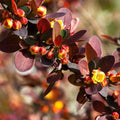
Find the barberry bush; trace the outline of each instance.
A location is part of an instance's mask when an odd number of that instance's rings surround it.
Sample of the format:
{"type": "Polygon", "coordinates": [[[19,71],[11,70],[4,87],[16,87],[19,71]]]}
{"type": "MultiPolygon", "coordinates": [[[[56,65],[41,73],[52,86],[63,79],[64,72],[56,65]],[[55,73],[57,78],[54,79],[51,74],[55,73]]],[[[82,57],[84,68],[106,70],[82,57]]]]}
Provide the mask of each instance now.
{"type": "MultiPolygon", "coordinates": [[[[119,87],[120,79],[120,42],[119,37],[115,37],[101,30],[95,20],[90,16],[89,16],[84,7],[85,1],[79,0],[72,1],[68,0],[58,0],[57,2],[54,0],[0,0],[0,24],[1,22],[0,31],[0,87],[1,85],[0,92],[0,119],[3,120],[118,120],[120,113],[120,91],[119,87]],[[88,32],[90,31],[90,27],[83,26],[80,28],[79,24],[85,23],[76,15],[77,11],[76,10],[81,11],[84,17],[91,22],[91,26],[95,29],[91,29],[92,33],[88,32]],[[105,44],[112,45],[107,49],[113,49],[105,51],[107,48],[103,47],[105,44]],[[75,7],[79,7],[79,10],[75,7]]],[[[106,2],[104,0],[104,7],[110,4],[112,8],[112,3],[106,2]]],[[[103,3],[99,1],[98,3],[103,5],[103,3]]]]}

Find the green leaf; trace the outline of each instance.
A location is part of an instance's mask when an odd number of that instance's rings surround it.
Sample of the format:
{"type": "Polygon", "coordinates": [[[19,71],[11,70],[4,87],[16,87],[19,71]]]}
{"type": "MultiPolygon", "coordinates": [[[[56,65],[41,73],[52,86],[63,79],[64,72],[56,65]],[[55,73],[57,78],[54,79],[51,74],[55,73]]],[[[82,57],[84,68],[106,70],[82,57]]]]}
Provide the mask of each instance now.
{"type": "Polygon", "coordinates": [[[22,9],[25,13],[27,16],[31,11],[31,9],[29,7],[25,6],[19,8],[22,9]]]}
{"type": "Polygon", "coordinates": [[[32,37],[28,37],[25,39],[25,43],[26,42],[30,45],[34,45],[38,42],[32,37]]]}

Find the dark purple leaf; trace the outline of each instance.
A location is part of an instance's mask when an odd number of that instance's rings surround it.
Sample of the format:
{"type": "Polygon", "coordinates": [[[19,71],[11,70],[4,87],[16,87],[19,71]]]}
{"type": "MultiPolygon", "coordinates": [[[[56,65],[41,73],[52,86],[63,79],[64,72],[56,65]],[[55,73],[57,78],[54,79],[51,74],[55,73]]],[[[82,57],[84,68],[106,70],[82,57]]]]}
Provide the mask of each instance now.
{"type": "Polygon", "coordinates": [[[78,41],[76,40],[79,40],[86,32],[86,30],[83,30],[79,31],[69,38],[64,41],[65,42],[63,43],[68,45],[73,43],[78,41]]]}
{"type": "Polygon", "coordinates": [[[98,67],[100,67],[101,71],[102,71],[106,73],[111,69],[114,64],[115,58],[114,60],[114,56],[110,55],[103,57],[99,60],[98,67]]]}
{"type": "Polygon", "coordinates": [[[81,59],[78,64],[79,68],[80,71],[82,75],[84,75],[89,74],[89,70],[87,61],[83,59],[81,59]]]}
{"type": "Polygon", "coordinates": [[[69,76],[68,79],[71,84],[77,86],[81,86],[82,85],[81,82],[80,77],[78,76],[79,75],[73,74],[69,76]]]}
{"type": "Polygon", "coordinates": [[[114,64],[112,68],[115,69],[119,67],[120,67],[120,62],[119,62],[115,64],[114,64]]]}
{"type": "Polygon", "coordinates": [[[20,49],[20,48],[19,44],[20,40],[19,36],[13,35],[8,35],[4,40],[0,42],[0,50],[4,52],[11,53],[16,51],[20,49]]]}
{"type": "Polygon", "coordinates": [[[98,93],[101,89],[102,91],[102,85],[97,83],[98,84],[92,84],[86,88],[85,87],[85,91],[88,95],[92,95],[98,93]]]}
{"type": "Polygon", "coordinates": [[[35,56],[31,55],[29,51],[26,50],[28,49],[24,49],[18,52],[17,53],[15,57],[15,66],[17,70],[21,72],[25,72],[29,70],[33,67],[35,61],[34,57],[35,59],[35,56]]]}
{"type": "Polygon", "coordinates": [[[117,99],[118,106],[120,107],[120,92],[119,95],[117,99]]]}
{"type": "Polygon", "coordinates": [[[96,67],[96,65],[95,60],[94,62],[93,60],[88,63],[90,73],[92,73],[93,69],[97,68],[96,67]]]}
{"type": "Polygon", "coordinates": [[[104,103],[103,103],[100,101],[96,101],[98,100],[94,101],[93,101],[92,105],[93,105],[94,110],[101,113],[104,112],[105,112],[105,107],[104,103]]]}
{"type": "Polygon", "coordinates": [[[62,79],[63,75],[61,72],[57,72],[59,73],[53,73],[49,74],[47,78],[47,82],[50,83],[55,82],[62,79]]]}
{"type": "Polygon", "coordinates": [[[80,73],[79,69],[78,64],[74,63],[68,63],[67,66],[69,70],[77,74],[81,74],[80,73]]]}
{"type": "Polygon", "coordinates": [[[100,39],[96,36],[94,36],[90,38],[89,43],[93,49],[94,49],[97,54],[97,57],[101,57],[102,55],[102,48],[100,39]]]}
{"type": "Polygon", "coordinates": [[[77,100],[80,104],[84,104],[87,100],[86,94],[84,88],[81,87],[77,96],[77,100]]]}
{"type": "Polygon", "coordinates": [[[66,29],[70,28],[72,18],[72,14],[70,10],[66,8],[61,8],[56,12],[61,13],[61,12],[65,13],[65,15],[56,19],[61,20],[62,20],[64,24],[66,29]]]}
{"type": "Polygon", "coordinates": [[[37,27],[41,34],[42,34],[48,31],[49,29],[50,31],[51,26],[49,21],[47,19],[43,18],[42,19],[41,18],[37,24],[37,27]]]}
{"type": "Polygon", "coordinates": [[[65,13],[61,12],[62,13],[58,12],[60,13],[54,13],[46,15],[45,19],[46,18],[49,19],[61,17],[65,15],[65,13]]]}
{"type": "Polygon", "coordinates": [[[93,60],[97,57],[97,53],[96,52],[93,48],[88,42],[85,47],[85,51],[88,63],[93,60]]]}
{"type": "Polygon", "coordinates": [[[28,31],[27,31],[26,27],[22,27],[21,29],[14,31],[13,32],[14,34],[22,37],[26,37],[28,35],[28,31]]]}
{"type": "Polygon", "coordinates": [[[50,83],[48,87],[42,95],[42,97],[45,97],[53,88],[55,84],[55,82],[51,82],[53,83],[50,83]]]}
{"type": "Polygon", "coordinates": [[[48,59],[44,56],[42,56],[40,60],[41,64],[44,66],[49,66],[53,64],[53,61],[50,59],[48,59]]]}

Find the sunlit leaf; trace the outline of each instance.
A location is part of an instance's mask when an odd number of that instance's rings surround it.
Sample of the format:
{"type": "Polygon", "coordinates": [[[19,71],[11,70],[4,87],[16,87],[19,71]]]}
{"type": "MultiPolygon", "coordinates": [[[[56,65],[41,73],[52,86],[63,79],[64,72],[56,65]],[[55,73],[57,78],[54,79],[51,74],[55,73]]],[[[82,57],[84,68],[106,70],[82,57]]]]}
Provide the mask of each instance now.
{"type": "Polygon", "coordinates": [[[56,12],[61,13],[61,12],[65,13],[65,15],[56,19],[61,20],[62,20],[64,24],[66,29],[70,28],[72,18],[72,14],[70,10],[66,8],[61,8],[56,12]]]}
{"type": "Polygon", "coordinates": [[[55,41],[55,38],[59,35],[61,34],[61,27],[59,23],[57,22],[55,22],[53,26],[53,41],[55,41]]]}
{"type": "Polygon", "coordinates": [[[115,63],[119,62],[119,57],[120,59],[119,54],[120,52],[116,49],[115,49],[112,54],[113,55],[115,59],[115,63]]]}
{"type": "Polygon", "coordinates": [[[11,53],[16,51],[20,49],[20,48],[19,44],[20,40],[19,36],[13,35],[8,35],[7,38],[6,38],[2,41],[0,43],[0,50],[4,52],[11,53]]]}
{"type": "Polygon", "coordinates": [[[76,29],[79,23],[79,18],[72,18],[70,30],[71,33],[73,33],[76,29]]]}
{"type": "Polygon", "coordinates": [[[97,57],[101,57],[102,55],[102,48],[100,39],[96,36],[94,36],[90,38],[89,43],[93,49],[94,49],[97,54],[97,57]]]}
{"type": "Polygon", "coordinates": [[[62,12],[60,13],[61,12],[57,13],[54,13],[46,15],[45,19],[46,18],[49,19],[52,19],[64,16],[66,14],[62,12]]]}
{"type": "Polygon", "coordinates": [[[15,57],[15,66],[17,70],[21,72],[25,72],[29,70],[33,67],[35,61],[34,58],[36,56],[31,55],[29,51],[26,50],[28,49],[24,49],[18,52],[17,53],[15,57]]]}
{"type": "Polygon", "coordinates": [[[97,53],[96,52],[93,48],[88,42],[85,47],[85,51],[88,63],[93,60],[97,57],[97,53]]]}
{"type": "Polygon", "coordinates": [[[114,64],[114,60],[115,62],[114,56],[110,55],[103,57],[99,60],[98,67],[100,67],[101,71],[105,72],[105,73],[109,71],[112,67],[114,64]]]}
{"type": "Polygon", "coordinates": [[[82,75],[84,75],[89,74],[89,70],[87,61],[83,59],[81,59],[78,64],[79,65],[79,69],[82,75]]]}

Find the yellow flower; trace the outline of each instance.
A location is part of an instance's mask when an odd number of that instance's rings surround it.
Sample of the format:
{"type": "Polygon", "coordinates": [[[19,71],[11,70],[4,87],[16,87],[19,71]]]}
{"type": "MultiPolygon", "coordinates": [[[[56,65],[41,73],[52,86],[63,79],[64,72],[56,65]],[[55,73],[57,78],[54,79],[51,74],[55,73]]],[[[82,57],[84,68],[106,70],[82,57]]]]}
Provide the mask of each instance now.
{"type": "Polygon", "coordinates": [[[62,30],[63,28],[64,30],[64,26],[65,27],[62,20],[56,20],[54,21],[49,22],[51,23],[51,28],[53,28],[54,24],[55,21],[57,21],[60,25],[62,30]]]}
{"type": "Polygon", "coordinates": [[[93,74],[92,79],[93,83],[96,84],[99,82],[100,82],[100,83],[104,81],[105,77],[105,73],[99,70],[93,70],[92,73],[93,74]]]}

